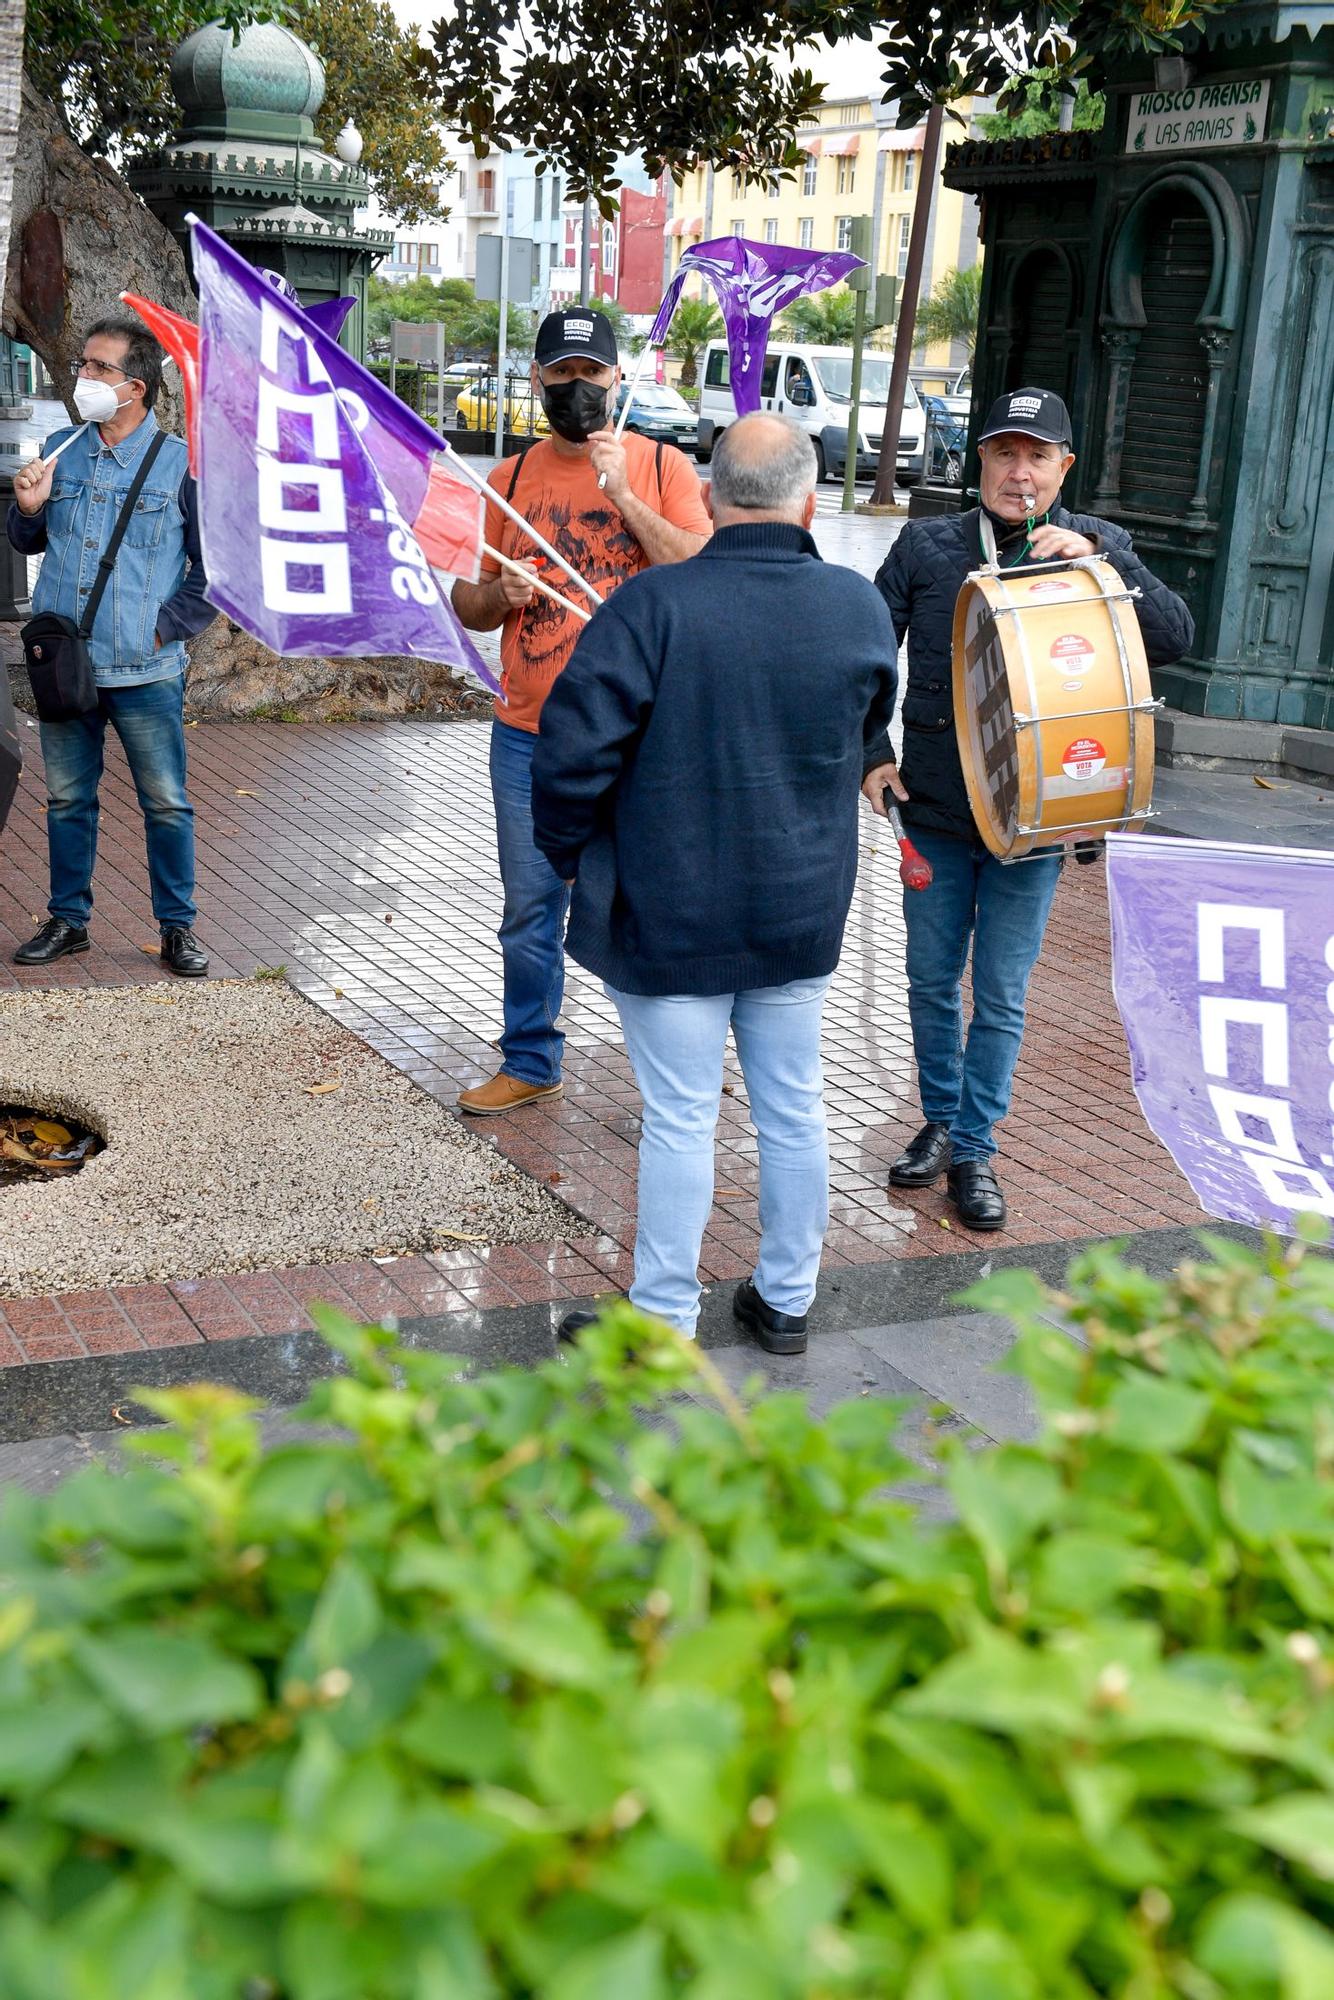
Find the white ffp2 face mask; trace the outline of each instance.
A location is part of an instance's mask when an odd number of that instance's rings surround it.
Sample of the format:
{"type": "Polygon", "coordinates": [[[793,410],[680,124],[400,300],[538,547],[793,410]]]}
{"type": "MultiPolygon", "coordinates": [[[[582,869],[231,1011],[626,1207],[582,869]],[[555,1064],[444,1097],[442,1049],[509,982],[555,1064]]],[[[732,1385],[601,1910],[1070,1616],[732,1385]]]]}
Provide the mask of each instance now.
{"type": "Polygon", "coordinates": [[[122,406],[114,386],[105,382],[79,376],[75,383],[74,400],[77,412],[83,421],[100,424],[113,420],[122,406]]]}

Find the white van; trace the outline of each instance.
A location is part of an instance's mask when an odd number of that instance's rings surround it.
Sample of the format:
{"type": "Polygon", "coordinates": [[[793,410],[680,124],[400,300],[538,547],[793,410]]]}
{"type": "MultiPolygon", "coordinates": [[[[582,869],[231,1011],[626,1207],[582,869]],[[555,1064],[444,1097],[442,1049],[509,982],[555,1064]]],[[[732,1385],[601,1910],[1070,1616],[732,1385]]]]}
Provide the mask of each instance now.
{"type": "MultiPolygon", "coordinates": [[[[761,380],[760,409],[785,413],[807,430],[815,444],[821,480],[827,475],[844,477],[852,363],[852,348],[790,342],[768,346],[761,380]]],[[[892,356],[881,351],[863,350],[857,457],[857,477],[875,477],[888,395],[892,356]]],[[[727,342],[715,341],[706,346],[701,380],[696,460],[708,463],[716,437],[734,419],[727,342]]],[[[897,482],[910,484],[923,476],[926,414],[911,381],[905,387],[897,460],[897,482]]]]}

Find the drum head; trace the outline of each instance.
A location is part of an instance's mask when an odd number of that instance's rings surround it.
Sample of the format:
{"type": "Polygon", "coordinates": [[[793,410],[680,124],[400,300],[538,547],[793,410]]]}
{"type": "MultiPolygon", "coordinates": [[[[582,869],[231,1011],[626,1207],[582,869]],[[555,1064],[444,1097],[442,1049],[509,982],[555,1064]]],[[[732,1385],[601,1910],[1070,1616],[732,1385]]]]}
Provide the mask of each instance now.
{"type": "Polygon", "coordinates": [[[1077,566],[1002,572],[979,571],[966,580],[957,599],[954,627],[954,706],[960,756],[975,823],[988,849],[1001,859],[1017,859],[1036,848],[1144,824],[1151,794],[1154,762],[1150,682],[1132,599],[1116,571],[1103,560],[1077,566]]]}

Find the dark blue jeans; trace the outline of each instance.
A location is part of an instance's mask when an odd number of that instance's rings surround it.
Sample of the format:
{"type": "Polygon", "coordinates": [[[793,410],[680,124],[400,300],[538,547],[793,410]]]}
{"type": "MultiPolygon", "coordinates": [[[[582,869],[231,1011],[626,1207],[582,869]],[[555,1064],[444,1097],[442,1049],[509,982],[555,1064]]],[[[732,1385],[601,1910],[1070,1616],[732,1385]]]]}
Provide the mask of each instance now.
{"type": "Polygon", "coordinates": [[[49,913],[73,925],[86,926],[93,907],[92,882],[96,856],[99,815],[98,793],[103,770],[105,733],[109,722],[120,738],[145,820],[148,867],[154,913],[161,929],[193,927],[195,919],[193,810],[186,795],[186,754],[183,718],[184,676],[144,684],[100,689],[98,710],[72,721],[39,726],[48,790],[47,822],[50,875],[49,913]]]}
{"type": "Polygon", "coordinates": [[[545,1085],[559,1081],[565,1037],[555,1024],[564,996],[564,928],[570,893],[534,843],[531,795],[531,763],[537,735],[497,722],[492,723],[490,768],[505,907],[498,934],[502,951],[504,984],[501,1071],[530,1084],[545,1085]]]}
{"type": "Polygon", "coordinates": [[[1062,863],[1059,855],[1004,865],[971,841],[913,827],[912,838],[933,868],[934,880],[925,891],[904,891],[910,1016],[924,1118],[949,1126],[954,1160],[986,1159],[997,1152],[992,1130],[1006,1115],[1023,1033],[1028,982],[1040,950],[1062,863]],[[964,1042],[961,987],[971,941],[974,1010],[964,1042]]]}

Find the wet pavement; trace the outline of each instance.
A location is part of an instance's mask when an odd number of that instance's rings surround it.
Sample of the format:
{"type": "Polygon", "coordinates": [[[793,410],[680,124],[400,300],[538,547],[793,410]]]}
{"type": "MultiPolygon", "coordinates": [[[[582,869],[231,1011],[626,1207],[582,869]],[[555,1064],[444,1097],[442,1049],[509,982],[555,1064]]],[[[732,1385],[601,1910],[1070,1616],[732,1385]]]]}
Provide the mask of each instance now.
{"type": "MultiPolygon", "coordinates": [[[[494,1069],[502,984],[495,934],[501,901],[487,773],[487,723],[400,721],[386,725],[195,725],[188,732],[199,849],[199,927],[217,978],[285,966],[287,978],[443,1103],[494,1069]]],[[[913,1271],[936,1275],[911,1314],[946,1356],[954,1292],[980,1262],[1046,1258],[1057,1269],[1076,1240],[1122,1233],[1150,1246],[1203,1219],[1191,1193],[1138,1114],[1110,989],[1105,885],[1101,868],[1068,867],[1030,994],[1029,1027],[999,1165],[1012,1210],[1006,1232],[969,1238],[938,1191],[888,1193],[886,1169],[919,1122],[908,1028],[898,852],[869,815],[844,957],[830,993],[825,1042],[834,1206],[816,1322],[830,1337],[837,1286],[881,1283],[892,1294],[913,1271]]],[[[296,1401],[311,1337],[310,1301],[326,1298],[354,1315],[430,1323],[435,1344],[463,1345],[510,1313],[509,1350],[520,1359],[533,1324],[549,1348],[554,1320],[569,1302],[629,1281],[638,1101],[613,1011],[596,983],[571,966],[564,1021],[568,1037],[565,1097],[483,1125],[481,1135],[556,1191],[579,1217],[563,1243],[471,1244],[431,1256],[172,1282],[0,1303],[0,1364],[7,1363],[5,1435],[31,1438],[33,1422],[71,1431],[109,1426],[113,1401],[160,1370],[243,1375],[242,1356],[265,1356],[266,1393],[296,1401]],[[46,1376],[43,1400],[19,1385],[46,1376]]],[[[46,855],[37,731],[23,728],[27,765],[0,852],[0,989],[164,982],[147,894],[140,815],[118,745],[109,744],[91,952],[43,971],[13,968],[9,955],[44,914],[46,855]]],[[[719,1136],[717,1195],[701,1266],[725,1339],[730,1282],[751,1272],[756,1236],[757,1160],[739,1070],[730,1061],[719,1136]]],[[[837,514],[833,488],[823,493],[816,532],[825,556],[873,574],[900,522],[837,514]]],[[[862,1294],[860,1333],[898,1321],[862,1294]]],[[[976,1355],[951,1377],[958,1408],[977,1373],[976,1355]]],[[[881,1343],[883,1365],[897,1367],[901,1340],[881,1343]]]]}

